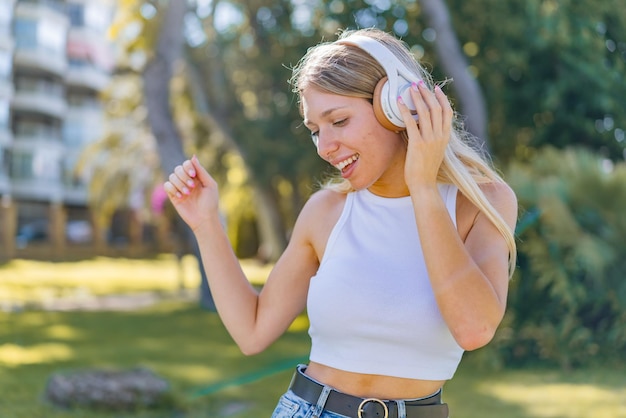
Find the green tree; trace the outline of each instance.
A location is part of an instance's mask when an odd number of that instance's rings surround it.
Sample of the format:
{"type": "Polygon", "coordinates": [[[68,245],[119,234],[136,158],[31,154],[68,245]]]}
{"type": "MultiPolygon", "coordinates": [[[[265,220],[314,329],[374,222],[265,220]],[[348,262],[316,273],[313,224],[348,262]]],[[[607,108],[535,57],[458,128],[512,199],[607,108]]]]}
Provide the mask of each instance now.
{"type": "Polygon", "coordinates": [[[143,211],[142,202],[149,202],[151,194],[156,183],[161,180],[158,157],[155,144],[151,134],[145,123],[145,113],[141,105],[141,85],[139,75],[128,72],[115,76],[110,86],[103,94],[103,99],[107,105],[107,118],[109,122],[106,131],[100,140],[94,142],[84,149],[80,156],[75,170],[90,177],[88,198],[89,204],[95,215],[95,223],[98,230],[97,236],[104,240],[106,232],[116,211],[131,208],[136,211],[143,211]]]}
{"type": "MultiPolygon", "coordinates": [[[[160,25],[154,53],[149,60],[144,69],[143,74],[144,97],[149,125],[156,141],[161,169],[165,173],[171,173],[185,158],[181,136],[177,128],[171,108],[173,102],[170,98],[170,87],[175,65],[182,55],[183,45],[183,37],[182,28],[184,21],[184,17],[188,9],[186,2],[169,2],[160,25]]],[[[191,231],[177,216],[175,225],[190,245],[198,261],[201,275],[201,292],[200,303],[204,307],[212,310],[216,309],[211,293],[199,249],[191,231]]]]}
{"type": "Polygon", "coordinates": [[[626,282],[622,279],[626,266],[626,218],[622,215],[626,202],[626,166],[623,162],[616,164],[587,150],[575,149],[558,150],[547,146],[529,162],[517,162],[511,165],[506,174],[517,194],[524,214],[536,219],[521,232],[519,247],[519,269],[511,284],[508,313],[498,341],[505,359],[510,364],[523,364],[541,361],[560,365],[565,368],[594,364],[600,361],[625,361],[626,348],[626,282]]]}
{"type": "Polygon", "coordinates": [[[377,26],[375,27],[392,32],[403,39],[410,47],[415,57],[431,70],[436,80],[452,81],[450,94],[456,101],[458,111],[464,121],[466,129],[474,135],[479,143],[488,151],[489,145],[486,106],[481,87],[468,68],[469,63],[457,37],[451,18],[451,11],[444,0],[403,0],[394,2],[354,0],[340,1],[324,2],[324,7],[320,12],[320,26],[329,35],[340,29],[377,26]]]}
{"type": "MultiPolygon", "coordinates": [[[[146,80],[150,80],[151,71],[168,69],[159,60],[174,53],[176,42],[158,52],[157,35],[168,26],[184,27],[187,37],[185,89],[182,93],[191,97],[198,117],[195,121],[196,136],[186,148],[198,151],[207,148],[227,150],[241,156],[246,181],[253,193],[262,255],[266,260],[275,260],[284,248],[288,231],[305,199],[314,187],[314,182],[324,176],[324,165],[316,155],[301,121],[286,81],[290,75],[290,69],[311,45],[322,39],[333,39],[339,27],[368,26],[376,13],[388,20],[399,36],[407,32],[408,23],[420,10],[413,4],[382,8],[375,4],[368,5],[346,4],[356,8],[354,14],[340,13],[336,2],[329,6],[324,4],[295,4],[289,1],[233,2],[229,1],[198,3],[194,13],[186,14],[184,26],[168,24],[166,11],[168,2],[148,2],[128,0],[122,3],[123,7],[114,29],[114,34],[123,35],[133,28],[136,34],[123,41],[126,63],[123,67],[138,72],[147,60],[146,80]],[[346,15],[349,21],[340,22],[346,15]]],[[[161,96],[147,101],[157,105],[147,114],[151,120],[164,168],[170,167],[181,155],[181,147],[175,127],[167,122],[170,103],[163,82],[150,83],[160,89],[161,96]]],[[[386,29],[386,23],[378,19],[378,26],[386,29]]],[[[171,114],[181,116],[174,105],[171,114]]],[[[146,86],[148,96],[151,90],[146,86]]]]}
{"type": "Polygon", "coordinates": [[[484,89],[488,103],[492,149],[494,154],[501,159],[526,158],[532,155],[532,150],[545,145],[552,145],[561,148],[571,145],[584,146],[618,161],[624,157],[626,117],[626,11],[621,1],[517,0],[504,2],[493,0],[449,0],[455,27],[470,61],[471,67],[484,89]]]}
{"type": "Polygon", "coordinates": [[[239,4],[217,1],[209,11],[200,11],[203,43],[189,50],[190,65],[197,70],[199,77],[195,77],[203,94],[201,110],[216,128],[237,147],[248,170],[248,182],[252,187],[256,203],[258,228],[261,236],[273,238],[261,240],[260,257],[269,260],[276,260],[286,245],[287,232],[309,191],[311,174],[319,171],[322,165],[316,160],[309,140],[303,140],[303,129],[298,127],[297,111],[290,98],[286,81],[290,74],[284,63],[294,54],[288,46],[296,40],[289,23],[289,2],[256,2],[252,4],[239,4]],[[225,28],[215,24],[224,18],[219,15],[220,4],[230,8],[234,22],[225,28]]]}

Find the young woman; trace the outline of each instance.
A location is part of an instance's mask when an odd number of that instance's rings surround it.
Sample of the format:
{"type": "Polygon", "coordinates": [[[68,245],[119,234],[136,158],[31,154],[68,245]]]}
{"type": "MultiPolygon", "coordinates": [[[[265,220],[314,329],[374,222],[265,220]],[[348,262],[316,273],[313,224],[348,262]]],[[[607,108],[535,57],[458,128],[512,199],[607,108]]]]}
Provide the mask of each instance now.
{"type": "Polygon", "coordinates": [[[349,417],[446,418],[449,410],[441,398],[441,387],[453,376],[464,351],[477,349],[490,342],[505,312],[508,282],[514,268],[516,251],[513,233],[517,217],[517,201],[514,193],[472,146],[459,124],[445,94],[414,59],[404,43],[380,30],[344,31],[336,41],[323,43],[311,48],[296,67],[291,80],[305,124],[311,133],[318,155],[336,168],[341,177],[312,195],[300,214],[288,245],[259,294],[249,285],[219,220],[217,184],[195,157],[178,166],[164,185],[175,208],[196,234],[217,310],[230,333],[244,354],[257,354],[277,339],[306,307],[309,316],[312,344],[309,363],[298,367],[288,391],[282,396],[272,417],[349,417]]]}

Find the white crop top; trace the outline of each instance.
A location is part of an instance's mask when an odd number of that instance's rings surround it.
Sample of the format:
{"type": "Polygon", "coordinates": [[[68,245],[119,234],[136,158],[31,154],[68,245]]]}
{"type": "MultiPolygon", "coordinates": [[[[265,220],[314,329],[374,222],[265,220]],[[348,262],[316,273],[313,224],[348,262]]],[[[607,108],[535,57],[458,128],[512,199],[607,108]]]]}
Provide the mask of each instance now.
{"type": "MultiPolygon", "coordinates": [[[[318,272],[312,277],[308,295],[307,308],[310,324],[309,332],[312,342],[310,360],[331,367],[351,372],[430,380],[448,380],[454,375],[464,351],[455,341],[441,315],[430,284],[422,252],[410,197],[394,198],[382,198],[366,190],[348,193],[342,214],[331,233],[318,272]]],[[[439,184],[439,191],[456,226],[456,186],[439,184]]]]}

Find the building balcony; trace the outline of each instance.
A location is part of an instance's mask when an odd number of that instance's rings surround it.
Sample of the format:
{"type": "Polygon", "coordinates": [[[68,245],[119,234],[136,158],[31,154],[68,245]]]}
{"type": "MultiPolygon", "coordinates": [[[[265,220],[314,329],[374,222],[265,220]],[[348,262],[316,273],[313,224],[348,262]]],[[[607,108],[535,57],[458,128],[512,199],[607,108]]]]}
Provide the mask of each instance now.
{"type": "Polygon", "coordinates": [[[63,135],[66,146],[81,149],[85,146],[101,138],[104,134],[105,129],[104,112],[101,108],[94,108],[86,107],[80,108],[69,106],[64,123],[64,133],[63,135]]]}
{"type": "Polygon", "coordinates": [[[111,79],[109,75],[93,66],[83,65],[70,65],[66,73],[65,81],[68,88],[76,87],[90,89],[99,92],[105,89],[111,79]]]}
{"type": "Polygon", "coordinates": [[[15,71],[18,72],[22,69],[36,70],[40,72],[53,74],[57,76],[63,77],[67,71],[68,65],[67,59],[65,55],[53,53],[46,49],[41,47],[29,48],[20,48],[19,46],[15,48],[14,63],[15,71]]]}
{"type": "Polygon", "coordinates": [[[11,193],[13,198],[32,201],[49,202],[61,202],[63,198],[63,186],[61,180],[45,179],[17,179],[13,178],[11,184],[11,193]]]}
{"type": "Polygon", "coordinates": [[[88,189],[86,185],[79,185],[71,186],[65,185],[63,191],[63,202],[71,205],[86,206],[88,202],[88,189]]]}
{"type": "Polygon", "coordinates": [[[14,39],[15,43],[14,58],[14,66],[16,74],[22,68],[27,68],[30,72],[34,70],[63,77],[67,68],[66,48],[69,20],[65,14],[63,1],[39,0],[37,1],[18,1],[15,7],[14,22],[14,39]]]}
{"type": "Polygon", "coordinates": [[[63,145],[57,141],[33,137],[27,137],[21,138],[17,137],[11,148],[12,152],[11,177],[12,194],[15,198],[38,201],[46,201],[61,202],[63,195],[63,185],[61,169],[61,163],[64,151],[63,145]]]}
{"type": "Polygon", "coordinates": [[[36,132],[29,134],[21,134],[17,133],[13,135],[13,140],[14,148],[19,149],[45,149],[57,153],[61,153],[64,151],[64,147],[61,136],[61,134],[47,133],[43,132],[36,132]]]}
{"type": "Polygon", "coordinates": [[[64,97],[56,95],[51,95],[45,91],[31,90],[26,91],[16,90],[11,104],[14,112],[18,112],[37,113],[53,117],[59,119],[63,119],[67,110],[67,104],[64,97]]]}
{"type": "Polygon", "coordinates": [[[63,201],[67,204],[81,206],[86,206],[88,202],[88,175],[83,172],[77,172],[76,168],[84,148],[83,146],[75,146],[66,142],[66,147],[64,155],[64,194],[63,201]]]}
{"type": "Polygon", "coordinates": [[[65,13],[65,6],[64,1],[58,0],[21,0],[15,5],[14,18],[25,18],[37,20],[46,19],[51,20],[65,28],[69,27],[69,19],[65,13]]]}
{"type": "Polygon", "coordinates": [[[103,90],[107,85],[110,79],[110,72],[113,68],[114,64],[111,47],[104,36],[86,28],[78,28],[72,27],[69,32],[67,46],[67,55],[69,59],[69,66],[66,81],[67,84],[85,87],[98,91],[103,90]]]}

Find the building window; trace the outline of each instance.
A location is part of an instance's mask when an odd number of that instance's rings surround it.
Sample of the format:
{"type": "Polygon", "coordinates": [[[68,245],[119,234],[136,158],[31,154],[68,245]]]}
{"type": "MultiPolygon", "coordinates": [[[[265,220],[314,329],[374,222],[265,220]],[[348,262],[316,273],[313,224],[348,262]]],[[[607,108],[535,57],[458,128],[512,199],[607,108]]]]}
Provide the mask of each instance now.
{"type": "Polygon", "coordinates": [[[62,165],[58,156],[45,150],[38,150],[32,153],[28,152],[14,151],[12,158],[11,176],[15,179],[22,180],[34,180],[51,183],[58,182],[61,178],[62,165]]]}
{"type": "Polygon", "coordinates": [[[51,22],[47,20],[41,20],[39,24],[37,36],[40,45],[51,51],[65,55],[67,39],[67,32],[63,27],[58,25],[54,22],[51,22]]]}
{"type": "Polygon", "coordinates": [[[28,93],[36,93],[58,98],[62,98],[65,92],[63,84],[59,82],[53,81],[53,79],[40,78],[36,78],[25,76],[17,76],[15,79],[15,87],[17,92],[28,93]]]}
{"type": "Polygon", "coordinates": [[[25,139],[36,139],[50,141],[61,141],[61,130],[59,124],[44,120],[45,119],[36,119],[16,118],[14,125],[15,136],[17,140],[24,138],[25,139]]]}
{"type": "Polygon", "coordinates": [[[65,28],[52,21],[41,19],[37,21],[19,18],[15,20],[14,24],[15,36],[15,41],[18,48],[23,49],[42,49],[50,53],[65,55],[67,38],[67,32],[65,28]]]}
{"type": "Polygon", "coordinates": [[[67,95],[67,102],[70,107],[81,108],[79,109],[101,110],[101,101],[97,97],[90,93],[71,93],[67,95]]]}
{"type": "Polygon", "coordinates": [[[15,179],[24,180],[28,180],[34,178],[33,171],[33,158],[32,154],[26,154],[22,153],[14,152],[12,158],[11,176],[15,179]]]}
{"type": "Polygon", "coordinates": [[[84,14],[85,25],[91,28],[99,31],[104,32],[108,29],[111,17],[109,8],[100,3],[95,2],[86,3],[86,8],[84,14]]]}
{"type": "Polygon", "coordinates": [[[17,47],[21,49],[35,49],[37,46],[37,22],[30,20],[16,19],[14,23],[15,41],[17,47]]]}
{"type": "Polygon", "coordinates": [[[84,124],[77,120],[66,120],[63,127],[63,136],[65,144],[69,147],[77,149],[83,145],[83,139],[85,136],[84,132],[86,131],[84,124]]]}
{"type": "Polygon", "coordinates": [[[72,26],[77,27],[87,27],[102,32],[108,29],[110,18],[110,11],[107,7],[92,1],[91,3],[77,4],[73,3],[67,5],[67,12],[72,26]]]}
{"type": "Polygon", "coordinates": [[[71,3],[67,5],[67,13],[71,22],[71,26],[76,27],[80,27],[84,26],[84,5],[82,4],[71,3]]]}
{"type": "Polygon", "coordinates": [[[33,174],[38,180],[56,182],[62,179],[62,162],[58,155],[47,152],[44,150],[38,150],[33,160],[33,174]]]}

